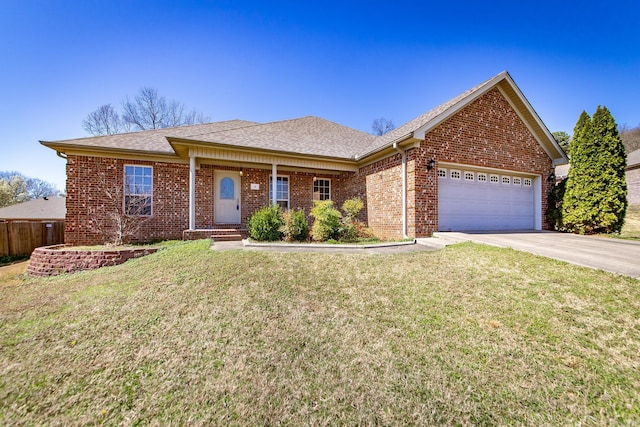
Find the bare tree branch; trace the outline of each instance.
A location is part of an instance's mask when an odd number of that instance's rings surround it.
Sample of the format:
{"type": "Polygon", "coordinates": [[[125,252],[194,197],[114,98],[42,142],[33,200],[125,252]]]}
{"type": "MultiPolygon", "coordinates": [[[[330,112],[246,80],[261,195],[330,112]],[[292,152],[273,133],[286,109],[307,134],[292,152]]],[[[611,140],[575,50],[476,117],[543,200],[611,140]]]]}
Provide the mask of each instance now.
{"type": "Polygon", "coordinates": [[[622,125],[620,129],[620,136],[623,142],[625,149],[627,153],[640,149],[640,125],[634,128],[631,128],[626,125],[622,125]]]}
{"type": "Polygon", "coordinates": [[[152,218],[147,214],[148,210],[147,200],[139,197],[126,197],[122,186],[115,182],[109,181],[104,175],[100,179],[100,186],[103,188],[104,202],[100,207],[90,209],[91,213],[91,221],[90,228],[94,231],[102,235],[105,241],[115,246],[119,246],[132,240],[137,238],[140,231],[144,224],[152,218]]]}
{"type": "Polygon", "coordinates": [[[387,119],[383,117],[374,119],[372,126],[372,130],[374,135],[380,136],[396,128],[392,120],[387,119]]]}
{"type": "Polygon", "coordinates": [[[128,123],[138,130],[154,129],[187,125],[198,123],[203,123],[209,121],[209,117],[198,112],[194,109],[188,112],[185,105],[175,100],[166,101],[166,98],[159,95],[157,89],[146,87],[140,90],[132,102],[128,97],[123,104],[123,118],[124,122],[128,123]]]}
{"type": "Polygon", "coordinates": [[[82,125],[84,130],[93,135],[109,135],[125,131],[127,130],[119,115],[111,105],[112,104],[106,104],[101,106],[96,110],[90,113],[83,121],[82,125]]]}

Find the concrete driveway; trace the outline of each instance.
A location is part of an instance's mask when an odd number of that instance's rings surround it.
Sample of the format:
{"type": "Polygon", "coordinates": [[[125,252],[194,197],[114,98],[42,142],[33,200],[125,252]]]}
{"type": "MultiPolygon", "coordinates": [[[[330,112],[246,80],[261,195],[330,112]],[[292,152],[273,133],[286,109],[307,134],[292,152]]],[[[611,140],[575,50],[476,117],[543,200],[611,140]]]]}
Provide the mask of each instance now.
{"type": "Polygon", "coordinates": [[[532,232],[442,232],[434,233],[434,237],[440,238],[451,241],[469,241],[507,248],[511,248],[592,268],[620,274],[640,279],[640,242],[627,240],[590,236],[586,236],[546,231],[532,232]]]}

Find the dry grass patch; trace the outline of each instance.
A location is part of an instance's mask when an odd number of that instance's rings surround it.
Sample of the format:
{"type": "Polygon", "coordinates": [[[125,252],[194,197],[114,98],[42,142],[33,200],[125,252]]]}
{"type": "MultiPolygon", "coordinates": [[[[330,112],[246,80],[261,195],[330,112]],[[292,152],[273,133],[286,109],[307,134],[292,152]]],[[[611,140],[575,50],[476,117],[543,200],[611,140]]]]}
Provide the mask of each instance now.
{"type": "Polygon", "coordinates": [[[25,274],[29,261],[23,261],[6,265],[0,266],[0,287],[11,286],[22,283],[23,277],[21,277],[25,274]]]}
{"type": "Polygon", "coordinates": [[[628,206],[624,225],[621,234],[622,237],[628,237],[636,238],[640,239],[640,205],[634,205],[632,206],[628,206]]]}
{"type": "Polygon", "coordinates": [[[504,249],[469,244],[455,245],[442,251],[385,255],[209,251],[209,241],[172,244],[155,254],[119,266],[48,279],[23,277],[20,285],[0,288],[0,422],[36,424],[136,423],[245,425],[284,424],[432,424],[491,425],[634,424],[640,422],[640,296],[638,281],[504,249]]]}

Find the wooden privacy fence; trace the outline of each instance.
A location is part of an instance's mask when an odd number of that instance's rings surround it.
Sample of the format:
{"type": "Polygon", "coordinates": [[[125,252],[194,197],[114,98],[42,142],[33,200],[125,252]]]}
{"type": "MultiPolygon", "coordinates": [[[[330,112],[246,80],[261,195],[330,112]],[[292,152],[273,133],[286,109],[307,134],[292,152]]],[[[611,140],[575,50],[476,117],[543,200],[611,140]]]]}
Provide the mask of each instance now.
{"type": "Polygon", "coordinates": [[[64,221],[0,221],[0,256],[11,256],[30,255],[36,247],[45,246],[64,243],[64,233],[65,225],[64,221]]]}

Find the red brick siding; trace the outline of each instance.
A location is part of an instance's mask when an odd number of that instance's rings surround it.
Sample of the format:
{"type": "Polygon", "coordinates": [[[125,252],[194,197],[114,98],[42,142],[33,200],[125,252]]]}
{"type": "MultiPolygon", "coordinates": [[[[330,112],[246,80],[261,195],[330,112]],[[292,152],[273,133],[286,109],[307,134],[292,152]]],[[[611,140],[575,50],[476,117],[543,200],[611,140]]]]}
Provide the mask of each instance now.
{"type": "Polygon", "coordinates": [[[181,239],[183,229],[188,228],[188,166],[182,164],[69,155],[67,161],[67,184],[65,242],[75,245],[88,245],[104,243],[104,238],[96,226],[99,222],[108,223],[107,213],[109,205],[105,196],[105,189],[111,191],[118,187],[122,193],[125,165],[141,165],[153,167],[153,215],[142,227],[138,240],[147,241],[158,239],[181,239]]]}
{"type": "MultiPolygon", "coordinates": [[[[210,229],[214,227],[214,204],[215,184],[214,177],[215,169],[213,165],[203,164],[196,171],[196,204],[197,208],[195,212],[195,227],[202,229],[210,229]]],[[[188,212],[188,180],[187,182],[186,192],[187,198],[187,216],[188,212]]],[[[188,223],[185,228],[188,228],[188,223]]]]}
{"type": "MultiPolygon", "coordinates": [[[[136,161],[108,158],[69,155],[67,162],[67,219],[65,231],[66,242],[75,245],[88,245],[104,243],[104,238],[97,228],[95,223],[107,221],[104,194],[105,187],[123,187],[124,165],[137,164],[153,167],[153,216],[143,225],[138,238],[139,242],[157,239],[180,239],[188,227],[189,203],[189,166],[184,164],[162,162],[136,161]]],[[[269,204],[269,185],[271,169],[244,168],[241,180],[241,224],[225,224],[225,227],[234,226],[244,228],[250,216],[258,209],[269,204]],[[259,190],[251,190],[251,183],[259,184],[259,190]]],[[[236,167],[203,164],[196,170],[196,228],[205,229],[216,228],[214,213],[215,187],[215,170],[240,170],[236,167]]],[[[344,183],[340,176],[286,171],[280,171],[279,174],[289,176],[290,184],[290,208],[303,208],[308,216],[313,203],[313,176],[331,179],[332,198],[345,196],[345,191],[341,188],[344,183]]],[[[337,201],[338,206],[343,202],[337,201]]]]}
{"type": "Polygon", "coordinates": [[[340,208],[344,202],[348,199],[356,197],[360,198],[364,202],[364,206],[359,216],[361,220],[367,222],[367,205],[366,182],[366,176],[361,173],[345,172],[332,180],[332,198],[337,208],[340,208]]]}
{"type": "Polygon", "coordinates": [[[493,89],[438,126],[426,135],[425,139],[410,157],[415,163],[416,192],[415,196],[416,218],[411,228],[415,236],[428,236],[437,229],[438,194],[437,187],[437,167],[430,171],[426,172],[426,164],[432,157],[438,162],[449,162],[521,172],[537,174],[541,176],[542,188],[542,220],[544,229],[550,229],[544,215],[547,205],[547,194],[552,189],[546,178],[553,170],[551,160],[508,102],[497,89],[493,89]]]}
{"type": "Polygon", "coordinates": [[[378,237],[385,238],[393,238],[402,237],[402,157],[399,153],[361,168],[359,174],[363,176],[367,196],[366,201],[366,221],[369,227],[373,229],[378,237]]]}
{"type": "Polygon", "coordinates": [[[628,190],[628,203],[631,205],[640,205],[640,164],[639,167],[634,169],[630,169],[626,171],[626,179],[628,190]]]}
{"type": "Polygon", "coordinates": [[[251,215],[260,208],[268,205],[269,201],[269,178],[271,174],[271,170],[259,169],[246,169],[245,167],[241,181],[241,218],[242,224],[246,224],[251,215]],[[251,183],[260,185],[258,190],[251,190],[251,183]]]}
{"type": "MultiPolygon", "coordinates": [[[[551,160],[507,101],[497,89],[493,89],[429,132],[418,148],[407,150],[407,235],[415,237],[429,236],[438,229],[438,190],[437,167],[427,173],[426,166],[431,157],[437,161],[456,163],[536,174],[542,176],[542,216],[544,229],[550,228],[545,219],[548,192],[551,188],[546,178],[552,171],[551,160]]],[[[366,195],[366,221],[381,238],[397,238],[402,236],[402,197],[401,154],[397,154],[361,168],[356,175],[344,175],[345,187],[352,194],[366,195]]]]}
{"type": "Polygon", "coordinates": [[[40,247],[35,249],[30,258],[27,270],[30,275],[37,276],[52,276],[64,273],[73,273],[79,271],[96,269],[101,267],[119,265],[131,259],[142,257],[156,252],[157,248],[123,249],[115,249],[104,251],[76,250],[64,249],[69,245],[54,245],[56,246],[40,247]]]}

